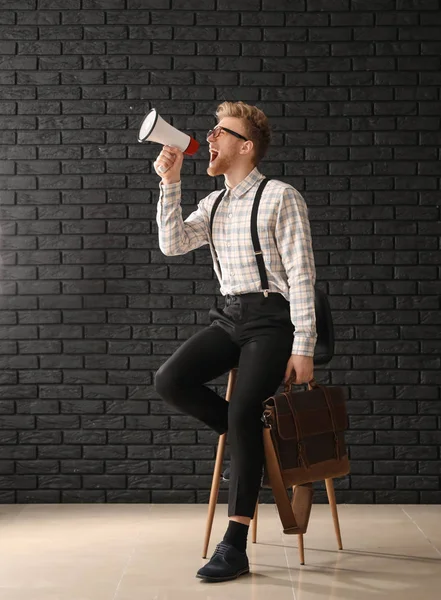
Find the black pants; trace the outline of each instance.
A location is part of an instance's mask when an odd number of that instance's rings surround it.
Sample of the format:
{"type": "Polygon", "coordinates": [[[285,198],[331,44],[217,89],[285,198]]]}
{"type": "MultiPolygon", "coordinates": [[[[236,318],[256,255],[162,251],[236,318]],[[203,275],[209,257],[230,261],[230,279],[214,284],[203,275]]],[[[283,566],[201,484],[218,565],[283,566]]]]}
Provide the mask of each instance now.
{"type": "Polygon", "coordinates": [[[289,303],[281,294],[271,293],[266,299],[262,292],[236,296],[226,296],[224,309],[210,309],[210,326],[192,336],[160,367],[155,376],[155,388],[164,400],[185,413],[194,416],[220,434],[227,432],[231,456],[228,516],[235,515],[253,517],[260,486],[264,457],[262,433],[262,401],[275,393],[282,382],[288,361],[291,355],[294,327],[290,318],[289,303]],[[238,367],[239,374],[229,403],[204,384],[234,368],[238,367]]]}

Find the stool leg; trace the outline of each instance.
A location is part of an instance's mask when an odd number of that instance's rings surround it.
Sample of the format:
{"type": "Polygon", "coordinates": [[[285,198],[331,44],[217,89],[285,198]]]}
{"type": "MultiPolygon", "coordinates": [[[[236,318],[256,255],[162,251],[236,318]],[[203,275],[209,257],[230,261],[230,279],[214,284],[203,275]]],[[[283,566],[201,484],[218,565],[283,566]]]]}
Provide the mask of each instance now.
{"type": "Polygon", "coordinates": [[[256,543],[257,535],[257,523],[258,509],[259,501],[258,499],[256,503],[255,512],[252,521],[252,543],[256,543]]]}
{"type": "MultiPolygon", "coordinates": [[[[202,558],[206,558],[207,554],[217,500],[220,483],[221,470],[222,466],[227,435],[225,434],[220,435],[217,452],[213,476],[209,502],[204,543],[203,549],[202,558]]],[[[237,374],[237,369],[230,369],[226,395],[226,400],[229,401],[233,390],[237,374]]]]}
{"type": "Polygon", "coordinates": [[[226,439],[226,434],[222,434],[219,440],[214,471],[213,476],[209,502],[207,522],[206,523],[206,527],[204,544],[202,558],[206,558],[212,527],[220,483],[221,470],[222,466],[226,439]]]}
{"type": "Polygon", "coordinates": [[[339,522],[336,501],[335,493],[334,489],[333,480],[334,479],[330,478],[325,480],[328,498],[333,518],[335,533],[337,538],[338,546],[339,550],[343,549],[339,522]]]}
{"type": "Polygon", "coordinates": [[[305,564],[304,549],[304,541],[303,534],[298,534],[298,545],[300,560],[300,564],[303,565],[305,564]]]}

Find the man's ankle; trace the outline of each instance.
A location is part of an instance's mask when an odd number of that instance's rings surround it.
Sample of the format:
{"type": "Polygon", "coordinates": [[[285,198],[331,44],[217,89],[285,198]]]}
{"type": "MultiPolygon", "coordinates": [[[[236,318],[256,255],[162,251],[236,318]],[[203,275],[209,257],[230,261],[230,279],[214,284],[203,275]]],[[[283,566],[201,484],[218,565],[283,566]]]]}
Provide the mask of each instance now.
{"type": "Polygon", "coordinates": [[[250,524],[251,518],[242,516],[233,516],[228,518],[231,520],[240,523],[244,525],[249,526],[250,524]]]}
{"type": "Polygon", "coordinates": [[[241,552],[246,552],[248,530],[249,526],[243,523],[240,523],[230,518],[228,528],[224,536],[223,541],[229,543],[241,552]]]}

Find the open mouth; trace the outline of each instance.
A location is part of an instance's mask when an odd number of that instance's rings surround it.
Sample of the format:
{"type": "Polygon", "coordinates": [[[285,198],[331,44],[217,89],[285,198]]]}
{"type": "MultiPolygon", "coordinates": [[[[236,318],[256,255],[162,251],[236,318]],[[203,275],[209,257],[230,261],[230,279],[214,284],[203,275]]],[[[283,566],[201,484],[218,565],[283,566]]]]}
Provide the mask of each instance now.
{"type": "Polygon", "coordinates": [[[217,150],[212,149],[211,151],[210,149],[210,164],[214,163],[219,153],[217,150]]]}

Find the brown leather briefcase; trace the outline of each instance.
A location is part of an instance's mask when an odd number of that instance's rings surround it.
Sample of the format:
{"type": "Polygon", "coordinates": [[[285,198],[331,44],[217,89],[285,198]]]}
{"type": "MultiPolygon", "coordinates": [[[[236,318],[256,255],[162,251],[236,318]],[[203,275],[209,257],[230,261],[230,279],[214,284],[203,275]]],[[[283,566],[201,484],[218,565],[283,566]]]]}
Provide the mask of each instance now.
{"type": "Polygon", "coordinates": [[[337,386],[330,387],[317,384],[314,379],[308,385],[308,391],[292,392],[290,381],[285,387],[284,392],[266,399],[263,403],[265,462],[262,486],[272,488],[285,533],[306,533],[313,496],[312,482],[347,475],[350,470],[344,436],[348,423],[344,388],[337,386]],[[293,497],[289,500],[287,489],[294,486],[293,497]]]}

